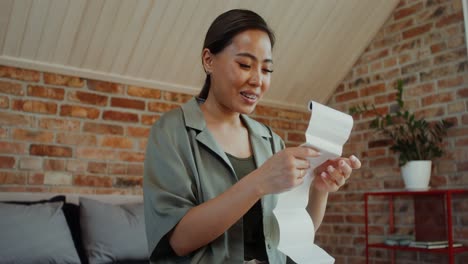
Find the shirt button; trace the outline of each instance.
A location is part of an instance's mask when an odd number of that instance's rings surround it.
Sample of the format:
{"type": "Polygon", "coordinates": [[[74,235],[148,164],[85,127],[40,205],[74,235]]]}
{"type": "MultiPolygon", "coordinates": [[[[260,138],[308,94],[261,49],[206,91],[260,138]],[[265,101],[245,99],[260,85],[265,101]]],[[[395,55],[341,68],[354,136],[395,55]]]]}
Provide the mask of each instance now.
{"type": "Polygon", "coordinates": [[[270,244],[267,244],[268,249],[272,249],[271,248],[270,244]]]}

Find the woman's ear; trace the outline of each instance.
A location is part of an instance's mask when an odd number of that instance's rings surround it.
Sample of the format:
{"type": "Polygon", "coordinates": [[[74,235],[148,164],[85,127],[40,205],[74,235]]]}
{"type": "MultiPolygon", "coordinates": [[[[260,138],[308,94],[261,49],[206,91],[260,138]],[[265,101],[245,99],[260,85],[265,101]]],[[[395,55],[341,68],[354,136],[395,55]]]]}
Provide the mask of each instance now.
{"type": "Polygon", "coordinates": [[[210,75],[212,71],[213,64],[213,60],[214,54],[212,54],[208,48],[204,48],[202,52],[202,62],[204,69],[205,73],[208,75],[210,75]]]}

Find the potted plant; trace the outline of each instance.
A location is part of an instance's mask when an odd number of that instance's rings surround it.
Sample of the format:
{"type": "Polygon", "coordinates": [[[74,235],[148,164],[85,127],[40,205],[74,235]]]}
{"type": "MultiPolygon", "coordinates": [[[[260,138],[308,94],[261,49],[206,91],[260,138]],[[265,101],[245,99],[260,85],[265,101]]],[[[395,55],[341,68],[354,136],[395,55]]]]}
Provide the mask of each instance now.
{"type": "Polygon", "coordinates": [[[433,122],[429,122],[422,118],[416,118],[414,114],[409,112],[406,108],[402,98],[404,81],[398,79],[395,89],[397,89],[396,101],[398,108],[393,112],[385,114],[381,114],[373,105],[370,107],[365,103],[349,108],[350,114],[373,113],[375,117],[370,124],[370,128],[374,129],[393,141],[389,149],[399,154],[399,165],[401,169],[404,182],[407,189],[415,189],[420,190],[429,188],[429,183],[431,172],[432,160],[443,155],[442,141],[448,130],[453,124],[445,120],[433,122]]]}

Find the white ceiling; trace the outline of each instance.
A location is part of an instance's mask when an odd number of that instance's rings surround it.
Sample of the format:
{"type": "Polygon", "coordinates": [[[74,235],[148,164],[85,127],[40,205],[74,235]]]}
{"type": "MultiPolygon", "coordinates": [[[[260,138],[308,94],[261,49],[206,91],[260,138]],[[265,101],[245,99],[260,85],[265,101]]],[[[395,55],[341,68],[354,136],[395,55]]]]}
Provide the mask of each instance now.
{"type": "Polygon", "coordinates": [[[263,100],[263,104],[294,109],[306,109],[306,103],[310,100],[325,102],[344,77],[394,9],[398,0],[189,0],[0,0],[0,64],[124,83],[192,94],[198,94],[204,79],[200,58],[202,44],[206,31],[215,17],[226,10],[234,8],[247,8],[255,11],[264,17],[276,33],[277,43],[273,52],[275,64],[271,88],[263,100]]]}

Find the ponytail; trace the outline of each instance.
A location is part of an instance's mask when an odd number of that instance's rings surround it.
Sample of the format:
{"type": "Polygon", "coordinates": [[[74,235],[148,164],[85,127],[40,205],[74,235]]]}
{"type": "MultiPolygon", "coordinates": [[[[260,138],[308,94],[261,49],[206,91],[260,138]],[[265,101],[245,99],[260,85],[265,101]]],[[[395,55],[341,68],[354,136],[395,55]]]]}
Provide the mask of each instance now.
{"type": "Polygon", "coordinates": [[[210,74],[209,76],[207,73],[206,77],[205,82],[200,93],[199,93],[198,97],[204,100],[206,100],[208,96],[211,84],[210,74]]]}

